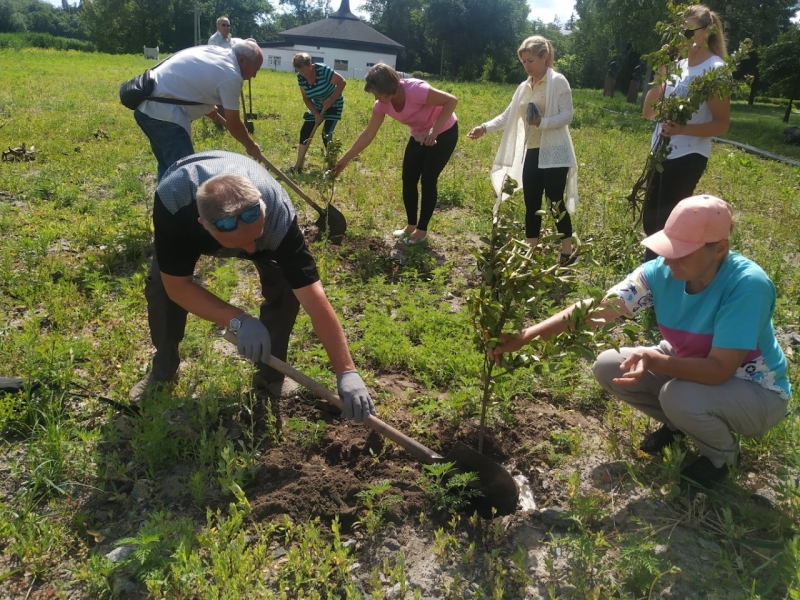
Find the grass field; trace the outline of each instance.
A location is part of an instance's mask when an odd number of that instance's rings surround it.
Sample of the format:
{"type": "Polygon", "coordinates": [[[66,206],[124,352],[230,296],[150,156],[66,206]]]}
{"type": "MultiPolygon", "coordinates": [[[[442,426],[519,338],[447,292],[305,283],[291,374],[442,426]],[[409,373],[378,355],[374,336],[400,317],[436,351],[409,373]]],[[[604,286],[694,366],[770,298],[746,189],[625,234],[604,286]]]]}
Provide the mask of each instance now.
{"type": "MultiPolygon", "coordinates": [[[[481,598],[800,598],[800,465],[797,391],[788,418],[761,440],[743,440],[742,463],[722,493],[690,503],[673,489],[682,454],[652,461],[632,449],[649,422],[604,395],[578,356],[546,356],[541,373],[520,369],[498,386],[490,414],[492,427],[506,434],[544,416],[570,424],[546,433],[541,445],[518,435],[514,457],[564,493],[541,498],[540,507],[561,511],[563,520],[537,520],[541,538],[523,537],[534,517],[498,518],[479,526],[426,505],[416,512],[391,499],[423,491],[435,499],[436,487],[409,481],[367,482],[347,502],[358,502],[358,527],[323,519],[259,518],[255,500],[268,470],[267,453],[290,447],[316,448],[339,424],[299,419],[281,434],[249,392],[250,367],[230,355],[209,323],[189,319],[180,382],[172,397],[159,398],[141,420],[129,418],[98,397],[126,404],[128,389],[143,375],[151,352],[143,291],[147,260],[152,250],[150,213],[156,165],[144,136],[117,97],[118,84],[153,64],[139,57],[33,50],[0,50],[0,147],[35,146],[35,162],[0,162],[0,374],[44,383],[40,389],[0,400],[0,598],[330,598],[385,597],[394,586],[406,597],[481,598]],[[410,549],[381,563],[372,551],[402,528],[415,528],[417,554],[428,548],[442,574],[436,583],[419,584],[410,549]],[[367,564],[373,571],[357,581],[354,563],[367,564]],[[598,472],[600,462],[614,478],[611,486],[598,472]],[[355,549],[344,547],[348,536],[359,541],[355,549]],[[153,489],[172,489],[169,498],[153,489]]],[[[441,82],[436,85],[457,95],[461,140],[440,181],[440,203],[430,227],[431,249],[396,254],[390,232],[404,224],[399,173],[408,129],[388,120],[371,146],[349,165],[335,188],[334,203],[349,219],[344,245],[313,244],[324,285],[351,342],[351,350],[387,421],[400,423],[435,448],[441,427],[457,438],[475,424],[481,357],[475,352],[464,295],[478,283],[471,251],[490,230],[493,196],[487,175],[500,135],[468,141],[466,131],[504,110],[515,86],[441,82]]],[[[645,161],[652,125],[620,97],[606,99],[599,91],[575,90],[572,134],[578,158],[580,203],[574,223],[587,255],[575,271],[575,281],[530,310],[532,320],[546,316],[564,302],[607,289],[639,263],[643,255],[624,200],[645,161]]],[[[730,200],[738,214],[733,248],[760,263],[779,291],[774,323],[789,357],[791,378],[797,390],[800,323],[800,169],[716,145],[698,190],[730,200]]],[[[269,160],[282,167],[293,163],[303,107],[293,74],[262,71],[252,85],[256,138],[269,160]]],[[[734,104],[729,138],[800,160],[800,148],[782,145],[781,106],[734,104]]],[[[260,302],[254,271],[239,264],[207,259],[197,275],[214,292],[252,311],[260,302]]],[[[332,387],[335,380],[306,316],[300,315],[288,361],[332,387]]],[[[348,81],[344,116],[335,133],[347,148],[366,124],[372,101],[359,81],[348,81]]],[[[242,149],[205,119],[194,124],[195,149],[242,149]]],[[[315,144],[297,181],[314,198],[321,194],[322,146],[315,144]]],[[[295,197],[301,224],[313,223],[317,214],[295,197]]],[[[389,451],[368,458],[388,464],[389,451]]],[[[638,336],[651,335],[646,320],[638,336]]]]}

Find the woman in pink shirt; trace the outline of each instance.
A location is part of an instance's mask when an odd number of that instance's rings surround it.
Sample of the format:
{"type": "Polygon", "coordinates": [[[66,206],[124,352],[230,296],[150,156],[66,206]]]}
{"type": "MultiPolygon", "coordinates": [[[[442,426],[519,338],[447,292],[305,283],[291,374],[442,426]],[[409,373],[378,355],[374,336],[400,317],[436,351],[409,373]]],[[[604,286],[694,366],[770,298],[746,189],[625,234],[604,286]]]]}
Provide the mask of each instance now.
{"type": "Polygon", "coordinates": [[[335,167],[335,175],[341,173],[349,162],[372,142],[387,115],[410,127],[411,136],[405,150],[402,175],[403,199],[407,215],[407,227],[393,231],[406,245],[426,242],[429,222],[436,205],[438,177],[450,159],[458,139],[458,126],[454,110],[458,102],[455,96],[432,87],[424,81],[416,79],[401,79],[398,73],[386,64],[378,63],[367,72],[365,90],[376,97],[371,117],[366,127],[335,167]],[[421,208],[417,186],[421,180],[421,208]]]}

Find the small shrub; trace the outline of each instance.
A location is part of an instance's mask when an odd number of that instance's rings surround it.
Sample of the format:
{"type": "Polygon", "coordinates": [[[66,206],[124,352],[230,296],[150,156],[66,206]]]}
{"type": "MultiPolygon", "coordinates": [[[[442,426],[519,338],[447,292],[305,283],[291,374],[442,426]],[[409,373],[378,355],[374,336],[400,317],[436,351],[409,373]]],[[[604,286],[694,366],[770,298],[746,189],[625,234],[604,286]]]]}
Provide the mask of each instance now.
{"type": "Polygon", "coordinates": [[[436,509],[449,512],[456,512],[467,506],[471,499],[476,498],[482,495],[482,491],[469,487],[479,479],[476,472],[459,473],[455,472],[455,463],[447,463],[430,465],[424,465],[424,470],[417,483],[430,497],[436,509]]]}
{"type": "Polygon", "coordinates": [[[362,516],[356,521],[356,525],[364,528],[369,535],[374,535],[386,525],[393,525],[393,523],[385,521],[386,514],[391,510],[392,506],[402,501],[402,497],[397,494],[387,494],[393,485],[390,480],[383,480],[368,485],[365,489],[355,495],[362,500],[364,508],[362,516]]]}
{"type": "Polygon", "coordinates": [[[286,420],[286,427],[291,431],[294,438],[302,447],[308,450],[318,447],[322,439],[327,424],[323,421],[310,421],[301,417],[293,417],[286,420]]]}

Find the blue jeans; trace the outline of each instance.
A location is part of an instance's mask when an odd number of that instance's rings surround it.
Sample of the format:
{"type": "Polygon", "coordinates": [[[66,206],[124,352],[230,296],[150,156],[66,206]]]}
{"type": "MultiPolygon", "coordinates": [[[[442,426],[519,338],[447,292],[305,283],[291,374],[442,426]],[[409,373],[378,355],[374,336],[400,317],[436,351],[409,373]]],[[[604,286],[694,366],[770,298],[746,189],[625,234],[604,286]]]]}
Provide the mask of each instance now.
{"type": "Polygon", "coordinates": [[[151,118],[137,109],[133,112],[135,120],[150,141],[151,149],[157,160],[158,164],[157,178],[159,182],[168,168],[179,160],[195,153],[189,133],[180,125],[170,122],[151,118]]]}

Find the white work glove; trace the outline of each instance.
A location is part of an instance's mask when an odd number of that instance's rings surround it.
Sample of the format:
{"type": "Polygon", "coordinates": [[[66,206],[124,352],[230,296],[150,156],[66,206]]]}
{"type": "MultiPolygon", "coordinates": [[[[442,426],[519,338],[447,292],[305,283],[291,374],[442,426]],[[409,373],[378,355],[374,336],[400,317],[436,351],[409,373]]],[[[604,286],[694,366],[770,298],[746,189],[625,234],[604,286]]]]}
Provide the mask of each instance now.
{"type": "Polygon", "coordinates": [[[342,414],[345,418],[360,422],[364,419],[377,414],[375,410],[374,404],[362,379],[356,371],[347,371],[337,375],[337,387],[339,396],[344,405],[344,410],[342,414]]]}
{"type": "Polygon", "coordinates": [[[271,349],[271,340],[270,335],[266,327],[256,318],[251,316],[245,319],[242,323],[237,335],[237,347],[239,353],[255,363],[261,362],[266,363],[270,355],[271,349]]]}

